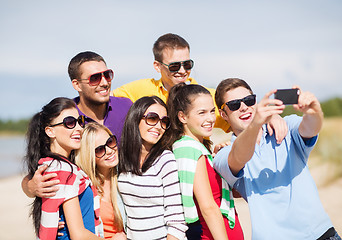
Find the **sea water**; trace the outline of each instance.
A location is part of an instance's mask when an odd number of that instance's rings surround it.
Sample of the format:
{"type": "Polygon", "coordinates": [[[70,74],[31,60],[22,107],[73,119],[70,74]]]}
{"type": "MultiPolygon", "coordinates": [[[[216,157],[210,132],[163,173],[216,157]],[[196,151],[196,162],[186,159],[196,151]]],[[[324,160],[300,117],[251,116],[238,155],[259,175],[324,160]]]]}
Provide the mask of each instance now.
{"type": "Polygon", "coordinates": [[[0,178],[2,178],[20,174],[24,172],[23,163],[23,159],[25,152],[25,140],[24,136],[0,136],[0,178]]]}

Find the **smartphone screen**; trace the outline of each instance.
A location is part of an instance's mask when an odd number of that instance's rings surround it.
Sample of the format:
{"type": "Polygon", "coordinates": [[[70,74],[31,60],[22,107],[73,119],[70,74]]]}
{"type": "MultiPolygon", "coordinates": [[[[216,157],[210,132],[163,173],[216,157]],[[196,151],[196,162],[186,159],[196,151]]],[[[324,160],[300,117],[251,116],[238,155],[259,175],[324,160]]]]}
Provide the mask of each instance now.
{"type": "Polygon", "coordinates": [[[278,89],[276,93],[274,94],[274,98],[277,99],[281,100],[284,103],[282,104],[289,105],[296,104],[298,103],[299,89],[278,89]]]}

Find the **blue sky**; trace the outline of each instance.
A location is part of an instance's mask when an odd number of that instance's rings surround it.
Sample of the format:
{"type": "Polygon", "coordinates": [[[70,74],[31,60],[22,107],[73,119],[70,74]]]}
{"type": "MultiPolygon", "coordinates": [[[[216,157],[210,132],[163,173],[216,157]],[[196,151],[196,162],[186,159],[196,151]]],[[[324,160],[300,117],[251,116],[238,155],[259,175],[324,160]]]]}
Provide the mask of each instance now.
{"type": "Polygon", "coordinates": [[[152,45],[159,36],[169,32],[181,35],[188,41],[191,47],[191,57],[195,62],[195,66],[191,74],[198,82],[206,86],[215,88],[220,81],[229,77],[238,77],[248,81],[260,99],[268,91],[275,88],[289,88],[295,84],[299,85],[305,90],[312,91],[321,101],[336,96],[342,97],[342,0],[322,0],[284,1],[277,0],[243,1],[203,1],[197,0],[181,1],[177,0],[171,1],[112,1],[108,0],[94,1],[82,0],[72,1],[63,0],[57,1],[8,1],[0,0],[0,82],[0,119],[16,119],[30,117],[52,98],[59,96],[73,97],[78,94],[72,87],[67,74],[67,66],[71,58],[79,52],[87,50],[95,51],[105,58],[108,66],[115,71],[115,77],[112,83],[112,89],[128,82],[142,78],[160,78],[153,68],[152,45]]]}

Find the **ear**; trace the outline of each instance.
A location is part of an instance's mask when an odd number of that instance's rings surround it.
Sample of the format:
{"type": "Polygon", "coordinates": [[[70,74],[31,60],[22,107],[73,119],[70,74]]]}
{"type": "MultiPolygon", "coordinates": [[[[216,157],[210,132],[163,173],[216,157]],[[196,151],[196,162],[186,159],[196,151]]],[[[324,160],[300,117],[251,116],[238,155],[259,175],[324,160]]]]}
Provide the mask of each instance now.
{"type": "Polygon", "coordinates": [[[155,60],[153,63],[153,66],[158,73],[162,72],[161,71],[161,63],[155,60]]]}
{"type": "Polygon", "coordinates": [[[54,129],[51,127],[45,127],[45,133],[46,133],[48,137],[53,138],[55,137],[54,129]]]}
{"type": "Polygon", "coordinates": [[[186,116],[183,111],[179,111],[177,115],[180,122],[184,124],[188,123],[187,122],[187,120],[186,116]]]}
{"type": "Polygon", "coordinates": [[[224,110],[220,109],[219,108],[219,113],[222,118],[223,118],[226,122],[228,118],[226,112],[224,110]]]}
{"type": "Polygon", "coordinates": [[[76,80],[78,79],[73,79],[72,82],[73,87],[76,91],[80,92],[83,90],[80,88],[80,84],[79,81],[76,80]]]}

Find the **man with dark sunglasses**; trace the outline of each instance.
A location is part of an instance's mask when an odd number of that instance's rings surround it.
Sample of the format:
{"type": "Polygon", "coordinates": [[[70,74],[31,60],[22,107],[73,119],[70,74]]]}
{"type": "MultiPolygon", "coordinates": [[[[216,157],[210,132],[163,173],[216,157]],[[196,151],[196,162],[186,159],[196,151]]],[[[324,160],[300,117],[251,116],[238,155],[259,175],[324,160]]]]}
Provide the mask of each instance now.
{"type": "Polygon", "coordinates": [[[282,143],[277,143],[275,137],[270,135],[264,124],[274,115],[282,113],[285,107],[282,101],[269,98],[276,90],[270,91],[257,105],[251,87],[241,79],[232,78],[224,80],[218,85],[215,95],[216,104],[221,107],[220,114],[231,126],[233,133],[231,146],[226,146],[215,155],[214,168],[226,179],[230,186],[235,188],[248,203],[251,217],[252,231],[252,239],[322,239],[336,240],[340,239],[321,203],[315,183],[310,174],[307,163],[309,155],[317,140],[317,136],[322,126],[323,120],[323,113],[319,102],[313,94],[308,92],[300,92],[298,102],[293,107],[303,113],[303,118],[293,114],[284,118],[288,125],[289,131],[282,143]]]}
{"type": "MultiPolygon", "coordinates": [[[[86,51],[78,54],[71,59],[68,67],[68,71],[73,87],[79,93],[78,97],[74,98],[79,114],[85,116],[86,122],[95,121],[108,127],[115,136],[117,137],[119,143],[123,126],[126,115],[132,103],[131,99],[110,96],[111,82],[114,76],[113,70],[107,68],[104,58],[98,54],[90,51],[86,51]]],[[[55,181],[47,181],[53,176],[50,174],[42,176],[43,171],[46,169],[46,165],[37,170],[32,180],[29,180],[26,176],[23,180],[22,185],[24,191],[28,196],[33,197],[37,195],[43,197],[50,197],[54,195],[56,190],[55,185],[59,183],[55,181]]]]}
{"type": "MultiPolygon", "coordinates": [[[[191,84],[198,84],[194,79],[189,76],[194,65],[194,61],[190,57],[190,47],[187,41],[179,35],[169,33],[159,37],[154,44],[153,47],[154,60],[153,65],[156,71],[161,74],[161,78],[157,80],[153,78],[137,80],[124,85],[114,90],[113,91],[113,95],[117,97],[124,97],[129,98],[134,102],[144,96],[148,96],[155,95],[161,98],[165,102],[167,101],[168,93],[171,88],[172,87],[177,84],[183,82],[191,84]]],[[[224,131],[228,131],[229,125],[221,118],[217,109],[216,110],[216,115],[217,119],[215,123],[215,127],[223,129],[224,131]]],[[[215,89],[208,88],[208,89],[214,97],[215,89]]]]}

